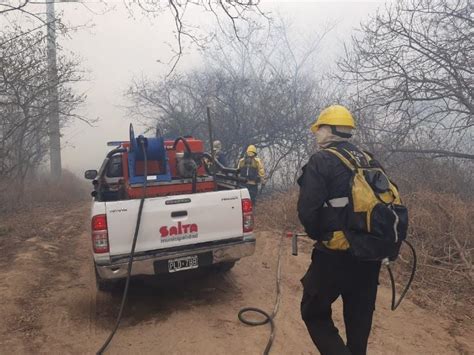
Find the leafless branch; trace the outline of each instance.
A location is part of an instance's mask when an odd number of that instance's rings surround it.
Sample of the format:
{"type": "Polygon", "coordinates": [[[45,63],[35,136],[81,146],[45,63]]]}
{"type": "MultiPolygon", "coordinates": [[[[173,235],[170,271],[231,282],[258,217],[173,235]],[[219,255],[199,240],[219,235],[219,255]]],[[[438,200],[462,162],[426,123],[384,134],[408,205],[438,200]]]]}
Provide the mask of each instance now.
{"type": "Polygon", "coordinates": [[[403,148],[399,148],[397,149],[393,149],[390,151],[395,152],[409,153],[420,154],[435,154],[441,157],[452,157],[457,158],[474,160],[474,155],[472,154],[461,153],[457,152],[453,152],[444,150],[428,149],[413,149],[403,148]]]}

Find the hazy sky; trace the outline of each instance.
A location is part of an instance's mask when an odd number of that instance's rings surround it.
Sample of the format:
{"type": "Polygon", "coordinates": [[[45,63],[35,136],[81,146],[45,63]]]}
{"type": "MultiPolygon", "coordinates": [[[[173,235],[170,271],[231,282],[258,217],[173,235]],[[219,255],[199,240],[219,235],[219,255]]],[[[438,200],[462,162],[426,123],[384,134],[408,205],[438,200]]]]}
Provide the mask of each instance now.
{"type": "MultiPolygon", "coordinates": [[[[94,23],[93,27],[80,30],[72,34],[70,39],[61,39],[61,45],[68,50],[74,52],[75,56],[82,59],[82,66],[87,72],[88,81],[80,84],[77,90],[86,92],[88,98],[80,111],[84,116],[101,120],[92,128],[81,122],[73,123],[63,131],[62,146],[63,167],[81,175],[85,169],[97,169],[109,149],[105,142],[112,140],[127,139],[129,122],[136,123],[136,133],[141,128],[132,118],[128,117],[124,106],[128,104],[123,95],[132,78],[139,75],[154,76],[166,73],[170,69],[157,61],[170,59],[171,51],[167,43],[174,43],[172,32],[174,28],[171,16],[166,12],[153,19],[137,16],[134,20],[121,2],[112,3],[114,8],[104,14],[95,14],[81,5],[70,3],[61,3],[56,5],[56,10],[64,12],[65,19],[73,24],[94,23]]],[[[342,41],[349,38],[353,30],[360,22],[385,2],[384,0],[362,1],[304,1],[262,0],[262,10],[282,15],[293,23],[293,29],[299,33],[309,33],[320,30],[325,23],[335,23],[336,27],[326,39],[324,50],[329,57],[341,49],[342,41]]],[[[183,58],[177,70],[189,69],[199,61],[194,54],[183,58]]],[[[94,1],[86,5],[95,12],[101,12],[104,7],[94,1]]],[[[198,24],[211,23],[212,19],[199,16],[198,24]]]]}

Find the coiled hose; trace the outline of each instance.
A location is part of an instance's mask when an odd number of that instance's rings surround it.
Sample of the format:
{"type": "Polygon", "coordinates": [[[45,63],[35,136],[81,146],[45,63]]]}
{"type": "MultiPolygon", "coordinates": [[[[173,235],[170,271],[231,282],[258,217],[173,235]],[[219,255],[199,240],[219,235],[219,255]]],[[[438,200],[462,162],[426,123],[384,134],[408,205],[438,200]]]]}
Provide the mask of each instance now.
{"type": "Polygon", "coordinates": [[[274,340],[276,327],[275,324],[274,319],[278,311],[281,297],[281,259],[282,255],[284,234],[283,233],[280,239],[278,257],[277,261],[276,280],[276,296],[273,310],[271,314],[269,314],[263,310],[259,308],[253,307],[245,307],[239,310],[238,315],[238,319],[243,323],[252,326],[258,326],[270,323],[271,330],[269,338],[263,354],[268,355],[271,348],[274,340]],[[252,312],[260,314],[264,316],[264,320],[251,320],[244,318],[244,313],[252,312]]]}
{"type": "MultiPolygon", "coordinates": [[[[274,340],[276,327],[275,325],[274,318],[278,312],[281,296],[281,259],[283,247],[283,234],[280,240],[278,257],[277,261],[276,284],[276,297],[273,311],[271,315],[259,308],[253,307],[246,307],[239,310],[238,317],[242,323],[252,326],[258,326],[270,323],[271,331],[267,344],[263,353],[264,355],[268,355],[274,340]],[[260,314],[264,316],[264,320],[250,320],[245,318],[244,314],[248,312],[252,312],[260,314]]],[[[404,243],[408,245],[411,250],[413,258],[411,273],[409,279],[398,300],[396,300],[396,288],[394,276],[389,263],[386,263],[390,278],[392,293],[391,310],[395,311],[405,297],[412,283],[416,272],[417,260],[416,252],[412,244],[405,240],[404,243]]],[[[297,255],[297,239],[293,238],[292,242],[293,251],[293,255],[297,255]]],[[[306,234],[296,234],[302,236],[306,234]]]]}
{"type": "Polygon", "coordinates": [[[138,211],[136,226],[129,258],[127,272],[127,276],[126,281],[119,312],[113,329],[109,336],[104,343],[101,348],[97,351],[97,355],[102,355],[112,340],[120,324],[125,304],[127,299],[131,275],[131,271],[133,263],[135,251],[136,244],[140,225],[144,202],[146,197],[147,181],[147,156],[145,144],[145,139],[138,137],[137,139],[142,149],[144,156],[144,177],[143,192],[138,211]]]}

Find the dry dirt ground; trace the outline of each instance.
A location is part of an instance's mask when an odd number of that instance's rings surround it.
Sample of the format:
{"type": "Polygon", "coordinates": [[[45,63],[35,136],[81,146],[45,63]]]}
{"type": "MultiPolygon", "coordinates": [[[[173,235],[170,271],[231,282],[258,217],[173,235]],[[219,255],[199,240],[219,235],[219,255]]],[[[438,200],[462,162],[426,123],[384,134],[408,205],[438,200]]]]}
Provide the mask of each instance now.
{"type": "MultiPolygon", "coordinates": [[[[54,206],[39,208],[2,219],[0,223],[0,354],[28,353],[67,354],[95,353],[109,333],[118,311],[121,295],[117,292],[111,295],[96,292],[90,250],[88,227],[88,203],[68,206],[54,206]]],[[[108,350],[112,354],[260,354],[264,348],[269,332],[268,325],[255,328],[241,324],[237,318],[238,309],[245,306],[255,306],[272,311],[275,287],[275,270],[279,236],[268,232],[259,232],[256,255],[240,261],[227,275],[204,271],[182,273],[173,279],[162,277],[135,280],[131,285],[130,295],[121,326],[108,350]]],[[[373,331],[369,346],[369,354],[474,354],[474,327],[465,324],[461,327],[449,319],[438,316],[407,301],[395,312],[389,311],[390,294],[388,289],[380,288],[373,331]]],[[[299,315],[299,302],[302,290],[299,281],[309,262],[309,244],[303,245],[299,257],[291,256],[289,240],[285,240],[285,248],[283,256],[282,301],[276,320],[277,332],[271,354],[317,354],[299,315]]],[[[340,325],[340,304],[336,304],[335,314],[340,325]]]]}

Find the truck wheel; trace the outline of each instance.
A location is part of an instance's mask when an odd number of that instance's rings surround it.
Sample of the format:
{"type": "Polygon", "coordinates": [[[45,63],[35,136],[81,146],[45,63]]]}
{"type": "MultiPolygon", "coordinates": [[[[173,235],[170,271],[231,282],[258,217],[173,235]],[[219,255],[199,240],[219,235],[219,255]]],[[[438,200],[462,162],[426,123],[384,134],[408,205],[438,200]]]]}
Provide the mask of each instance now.
{"type": "Polygon", "coordinates": [[[227,272],[231,270],[235,265],[236,262],[234,261],[230,262],[222,262],[214,265],[214,269],[218,272],[227,272]]]}
{"type": "Polygon", "coordinates": [[[111,292],[117,289],[117,281],[113,280],[105,280],[101,278],[100,277],[97,271],[97,269],[95,265],[94,266],[96,286],[96,287],[98,291],[107,292],[111,292]]]}

